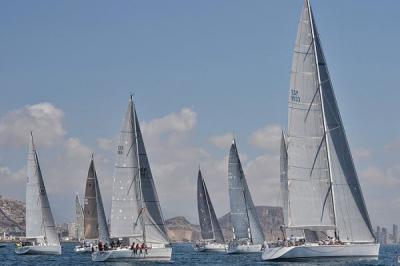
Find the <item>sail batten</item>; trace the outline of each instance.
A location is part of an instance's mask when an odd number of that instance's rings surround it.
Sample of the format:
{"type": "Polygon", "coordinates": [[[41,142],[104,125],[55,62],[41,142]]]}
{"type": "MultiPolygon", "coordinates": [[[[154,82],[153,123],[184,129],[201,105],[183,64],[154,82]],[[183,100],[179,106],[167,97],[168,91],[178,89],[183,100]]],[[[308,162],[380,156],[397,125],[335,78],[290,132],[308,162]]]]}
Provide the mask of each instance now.
{"type": "Polygon", "coordinates": [[[253,244],[262,244],[264,241],[264,235],[250,194],[240,160],[235,141],[233,141],[230,151],[228,169],[228,177],[231,218],[235,239],[250,239],[253,244]]]}

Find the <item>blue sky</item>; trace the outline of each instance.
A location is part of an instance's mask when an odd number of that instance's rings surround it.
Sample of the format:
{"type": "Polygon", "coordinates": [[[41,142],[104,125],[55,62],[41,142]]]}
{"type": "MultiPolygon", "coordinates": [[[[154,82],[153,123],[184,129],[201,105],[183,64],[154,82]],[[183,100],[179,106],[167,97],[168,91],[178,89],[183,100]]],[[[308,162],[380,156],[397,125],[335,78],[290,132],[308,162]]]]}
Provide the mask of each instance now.
{"type": "MultiPolygon", "coordinates": [[[[277,179],[278,169],[260,169],[254,166],[259,158],[276,162],[277,150],[268,143],[259,143],[253,138],[255,133],[275,134],[278,126],[287,124],[287,97],[292,53],[302,0],[236,1],[180,1],[7,1],[0,5],[0,83],[2,95],[0,99],[0,169],[4,169],[2,178],[10,180],[0,193],[15,198],[24,199],[22,174],[26,159],[26,146],[18,139],[9,142],[1,140],[15,120],[31,115],[29,107],[45,102],[52,105],[43,108],[57,114],[50,119],[63,129],[52,133],[53,125],[48,123],[50,135],[39,135],[39,154],[48,173],[56,176],[44,176],[60,184],[70,176],[56,175],[61,169],[48,169],[59,166],[83,184],[90,158],[82,165],[74,163],[74,150],[84,158],[89,151],[99,154],[99,174],[107,185],[112,174],[113,157],[112,150],[102,147],[99,140],[113,139],[119,132],[129,93],[134,91],[139,118],[148,128],[149,142],[145,140],[150,159],[155,158],[153,167],[159,172],[160,196],[166,217],[180,214],[175,210],[178,199],[172,200],[165,184],[184,181],[189,204],[182,207],[182,213],[193,221],[197,219],[193,192],[197,165],[203,164],[216,199],[216,208],[220,216],[227,211],[227,192],[222,194],[221,189],[226,189],[226,170],[213,162],[219,161],[223,164],[229,148],[210,140],[234,131],[249,174],[254,172],[252,179],[256,204],[274,204],[276,182],[268,183],[263,179],[277,179]],[[160,166],[171,166],[175,162],[167,162],[160,151],[170,144],[175,154],[191,152],[197,155],[176,157],[180,164],[170,173],[160,166]],[[265,191],[257,191],[258,181],[268,187],[273,195],[264,195],[265,191]],[[165,128],[165,123],[179,123],[180,119],[186,121],[184,129],[172,126],[165,128]],[[40,139],[51,138],[48,143],[40,139]],[[68,158],[66,148],[72,154],[68,158]],[[157,134],[150,129],[160,130],[157,134]]],[[[351,146],[356,158],[357,167],[373,223],[390,224],[400,220],[394,211],[400,204],[400,198],[387,187],[375,186],[380,179],[392,186],[400,184],[400,172],[396,160],[400,151],[398,114],[400,55],[399,0],[312,1],[314,12],[337,98],[351,146]],[[385,205],[393,206],[385,211],[377,211],[385,205]]],[[[74,192],[84,192],[79,183],[71,182],[61,194],[62,200],[48,188],[54,206],[66,207],[67,212],[54,211],[58,221],[72,220],[74,192]]],[[[105,185],[104,200],[108,198],[110,189],[105,185]]],[[[11,127],[18,131],[18,123],[11,127]]]]}

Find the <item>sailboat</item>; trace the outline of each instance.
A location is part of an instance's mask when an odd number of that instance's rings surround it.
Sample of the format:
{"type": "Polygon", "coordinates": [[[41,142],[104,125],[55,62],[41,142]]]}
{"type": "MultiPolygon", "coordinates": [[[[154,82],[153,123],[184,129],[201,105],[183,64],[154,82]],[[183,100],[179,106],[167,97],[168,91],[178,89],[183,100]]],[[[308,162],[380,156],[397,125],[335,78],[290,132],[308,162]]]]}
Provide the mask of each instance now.
{"type": "Polygon", "coordinates": [[[126,260],[135,260],[168,261],[171,259],[172,249],[169,242],[155,186],[143,140],[133,101],[131,96],[129,100],[128,108],[123,123],[122,129],[120,135],[120,140],[116,150],[116,160],[113,185],[111,216],[111,228],[110,235],[112,239],[117,239],[121,242],[121,246],[110,250],[94,252],[92,256],[93,261],[126,260]],[[135,249],[140,246],[140,250],[135,249]]]}
{"type": "Polygon", "coordinates": [[[84,218],[83,209],[79,199],[79,195],[77,194],[76,193],[75,201],[75,205],[76,223],[76,238],[80,241],[84,239],[84,218]]]}
{"type": "Polygon", "coordinates": [[[94,163],[93,154],[92,157],[89,168],[86,181],[85,194],[84,206],[83,213],[84,242],[74,248],[74,251],[78,253],[90,252],[93,246],[97,244],[98,238],[98,219],[97,200],[96,195],[97,175],[94,163]]]}
{"type": "Polygon", "coordinates": [[[195,249],[198,251],[212,251],[225,252],[227,248],[222,232],[222,231],[215,213],[206,185],[202,176],[200,168],[198,172],[197,189],[197,195],[198,211],[200,227],[201,231],[202,241],[195,244],[195,249]]]}
{"type": "Polygon", "coordinates": [[[263,231],[256,212],[245,177],[242,167],[235,140],[233,140],[230,150],[228,172],[229,193],[230,203],[230,214],[233,231],[233,241],[229,242],[227,254],[238,253],[261,252],[261,250],[265,240],[263,231]]]}
{"type": "Polygon", "coordinates": [[[286,179],[282,186],[285,190],[284,208],[287,230],[302,230],[303,238],[278,243],[266,249],[262,255],[263,260],[329,257],[370,257],[377,258],[379,251],[379,246],[376,242],[348,143],[336,100],[309,0],[305,0],[299,24],[293,59],[289,98],[288,132],[285,144],[287,152],[286,165],[286,179]]]}
{"type": "Polygon", "coordinates": [[[26,239],[28,240],[18,244],[15,250],[15,253],[21,255],[61,255],[61,247],[59,237],[56,231],[55,225],[50,206],[45,187],[39,163],[37,152],[34,143],[32,131],[31,133],[27,165],[26,207],[26,239]]]}

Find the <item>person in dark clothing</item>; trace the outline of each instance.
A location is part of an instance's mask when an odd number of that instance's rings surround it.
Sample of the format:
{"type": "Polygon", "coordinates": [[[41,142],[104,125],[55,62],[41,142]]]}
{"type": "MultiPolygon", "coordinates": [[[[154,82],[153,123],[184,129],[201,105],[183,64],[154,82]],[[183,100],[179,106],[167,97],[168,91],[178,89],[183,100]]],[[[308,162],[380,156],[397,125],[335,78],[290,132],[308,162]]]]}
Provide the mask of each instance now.
{"type": "Polygon", "coordinates": [[[117,247],[120,247],[121,245],[121,243],[119,239],[117,241],[117,247]]]}
{"type": "Polygon", "coordinates": [[[99,241],[98,246],[99,251],[103,251],[103,245],[101,241],[99,241]]]}

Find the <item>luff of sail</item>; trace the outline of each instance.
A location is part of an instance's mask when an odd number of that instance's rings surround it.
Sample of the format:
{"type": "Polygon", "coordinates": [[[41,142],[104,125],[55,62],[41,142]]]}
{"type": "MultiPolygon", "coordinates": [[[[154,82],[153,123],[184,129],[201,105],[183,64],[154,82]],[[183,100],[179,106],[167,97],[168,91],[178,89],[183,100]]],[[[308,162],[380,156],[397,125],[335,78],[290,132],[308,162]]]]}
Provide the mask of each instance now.
{"type": "Polygon", "coordinates": [[[312,27],[316,53],[316,63],[319,76],[319,83],[321,88],[327,137],[327,144],[329,148],[329,160],[333,189],[336,224],[336,231],[339,238],[345,242],[374,242],[375,240],[370,220],[362,193],[358,178],[342,121],[333,88],[314,18],[309,1],[307,1],[307,6],[309,11],[311,22],[309,26],[312,27]]]}
{"type": "Polygon", "coordinates": [[[230,150],[229,158],[228,173],[229,194],[230,202],[230,212],[232,225],[234,230],[235,239],[250,239],[253,244],[262,244],[264,240],[264,235],[259,221],[257,215],[247,184],[240,160],[235,141],[233,140],[230,150]]]}
{"type": "Polygon", "coordinates": [[[134,117],[135,121],[135,130],[137,142],[137,151],[139,160],[140,172],[140,185],[142,193],[143,198],[143,202],[145,206],[145,210],[148,214],[145,220],[145,229],[149,232],[147,235],[146,241],[152,243],[162,243],[166,244],[169,243],[160,204],[155,186],[153,177],[142,135],[140,128],[139,122],[137,116],[136,110],[133,106],[134,117]]]}
{"type": "Polygon", "coordinates": [[[75,209],[76,219],[76,237],[78,240],[82,240],[84,237],[84,217],[82,205],[81,205],[78,194],[77,194],[75,199],[75,203],[76,211],[75,209]]]}
{"type": "Polygon", "coordinates": [[[318,73],[316,69],[316,58],[313,34],[308,6],[304,6],[301,16],[293,56],[289,96],[288,133],[287,141],[288,159],[288,227],[321,231],[335,228],[330,176],[329,172],[328,155],[325,136],[323,110],[320,91],[320,83],[318,73]]]}
{"type": "Polygon", "coordinates": [[[26,207],[26,238],[35,238],[38,243],[50,245],[60,245],[59,238],[55,228],[55,225],[48,199],[45,187],[33,138],[33,134],[31,132],[28,157],[27,168],[26,207]]]}
{"type": "Polygon", "coordinates": [[[284,222],[286,226],[288,222],[288,186],[287,169],[288,159],[286,142],[284,132],[283,134],[283,130],[281,135],[280,152],[280,180],[282,199],[284,222]]]}
{"type": "Polygon", "coordinates": [[[86,183],[85,193],[84,208],[84,234],[86,240],[93,240],[98,239],[98,218],[96,200],[96,194],[95,181],[97,177],[96,172],[94,166],[93,158],[92,158],[88,172],[86,183]]]}
{"type": "MultiPolygon", "coordinates": [[[[106,217],[103,205],[100,189],[98,181],[97,174],[95,174],[94,179],[95,190],[96,194],[96,204],[97,212],[98,218],[97,216],[98,224],[98,240],[102,242],[103,243],[110,243],[110,236],[106,217]]],[[[92,157],[93,167],[94,169],[94,163],[92,157]]],[[[97,172],[94,170],[95,173],[97,172]]]]}
{"type": "Polygon", "coordinates": [[[223,234],[214,210],[208,191],[201,173],[200,168],[198,173],[197,188],[197,194],[198,212],[202,238],[205,240],[214,240],[218,243],[225,243],[224,239],[223,234]]]}

